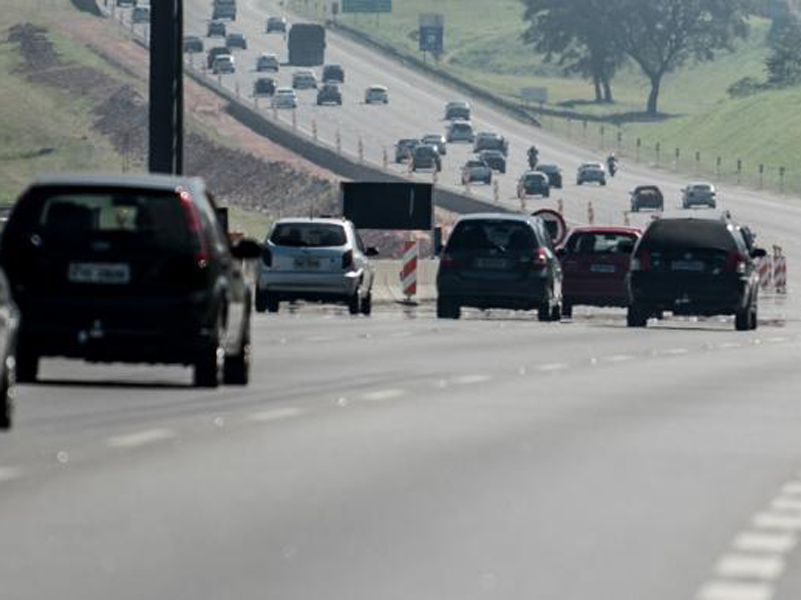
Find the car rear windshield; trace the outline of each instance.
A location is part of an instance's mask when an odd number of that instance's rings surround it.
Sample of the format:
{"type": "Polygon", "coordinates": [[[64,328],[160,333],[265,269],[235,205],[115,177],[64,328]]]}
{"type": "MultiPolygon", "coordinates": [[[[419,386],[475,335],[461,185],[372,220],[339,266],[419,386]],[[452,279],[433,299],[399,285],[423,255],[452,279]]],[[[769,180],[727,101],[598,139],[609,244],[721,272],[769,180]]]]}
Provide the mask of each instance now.
{"type": "Polygon", "coordinates": [[[284,223],[276,226],[271,236],[270,241],[277,246],[314,248],[323,247],[337,247],[344,246],[347,242],[345,231],[341,225],[331,224],[305,223],[284,223]]]}
{"type": "Polygon", "coordinates": [[[140,247],[164,249],[184,249],[193,242],[188,226],[188,220],[177,194],[137,192],[127,191],[85,191],[70,193],[46,193],[27,199],[21,211],[20,233],[35,234],[40,236],[47,247],[60,247],[82,245],[98,240],[120,243],[130,243],[140,247]]]}
{"type": "Polygon", "coordinates": [[[447,245],[448,251],[494,250],[505,252],[530,250],[538,245],[533,231],[530,226],[522,222],[498,219],[500,220],[472,220],[459,223],[452,234],[447,245]]]}
{"type": "Polygon", "coordinates": [[[569,253],[574,254],[619,254],[621,253],[630,254],[637,237],[632,233],[614,232],[582,232],[572,236],[568,242],[567,247],[569,253]]]}
{"type": "Polygon", "coordinates": [[[646,231],[640,247],[652,250],[695,249],[704,249],[728,251],[736,248],[736,242],[729,225],[721,221],[698,219],[665,219],[654,222],[646,231]]]}

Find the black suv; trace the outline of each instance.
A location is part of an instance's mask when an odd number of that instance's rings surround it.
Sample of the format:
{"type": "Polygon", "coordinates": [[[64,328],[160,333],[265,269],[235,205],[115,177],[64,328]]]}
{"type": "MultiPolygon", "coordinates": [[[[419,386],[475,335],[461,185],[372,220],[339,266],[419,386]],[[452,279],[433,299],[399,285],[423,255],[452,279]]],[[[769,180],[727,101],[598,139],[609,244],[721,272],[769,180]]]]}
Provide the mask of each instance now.
{"type": "Polygon", "coordinates": [[[562,271],[549,234],[543,221],[539,218],[522,215],[488,213],[465,216],[458,221],[441,255],[437,280],[437,314],[439,318],[459,319],[462,305],[484,309],[501,308],[524,310],[537,309],[539,321],[560,320],[562,301],[562,271]]]}
{"type": "Polygon", "coordinates": [[[628,282],[630,304],[628,311],[627,323],[629,327],[645,327],[649,317],[661,317],[663,311],[669,311],[676,315],[710,316],[715,315],[735,315],[735,326],[739,331],[756,329],[759,278],[754,259],[764,257],[765,250],[753,247],[753,237],[745,234],[746,230],[724,218],[664,218],[652,222],[636,246],[632,258],[628,282]]]}
{"type": "Polygon", "coordinates": [[[187,53],[200,53],[204,52],[204,44],[202,39],[194,35],[184,36],[183,41],[183,51],[187,53]]]}
{"type": "Polygon", "coordinates": [[[395,146],[395,163],[402,163],[412,158],[414,149],[422,143],[417,139],[400,139],[395,146]]]}
{"type": "Polygon", "coordinates": [[[319,107],[325,104],[331,104],[342,105],[342,95],[338,85],[331,83],[327,83],[322,86],[318,92],[316,102],[319,107]]]}
{"type": "Polygon", "coordinates": [[[276,84],[273,78],[263,77],[255,80],[253,90],[254,97],[265,96],[273,96],[276,89],[276,84]]]}
{"type": "Polygon", "coordinates": [[[195,386],[216,387],[221,379],[228,384],[246,384],[249,376],[251,287],[244,277],[239,261],[260,257],[261,245],[246,239],[232,247],[214,204],[200,179],[159,176],[96,176],[78,175],[41,178],[32,184],[17,201],[0,242],[0,262],[5,269],[21,316],[16,366],[19,381],[36,381],[40,357],[57,356],[82,359],[92,362],[126,362],[193,365],[195,386]]]}
{"type": "Polygon", "coordinates": [[[647,208],[659,211],[664,211],[664,197],[659,187],[652,185],[643,185],[635,188],[631,193],[631,212],[639,212],[642,208],[647,208]]]}
{"type": "Polygon", "coordinates": [[[411,168],[413,172],[422,169],[431,169],[440,172],[442,168],[441,160],[441,156],[438,150],[434,145],[422,144],[415,147],[412,153],[412,163],[411,168]]]}
{"type": "Polygon", "coordinates": [[[322,79],[324,83],[332,82],[333,83],[345,83],[345,74],[342,66],[334,64],[324,65],[322,73],[322,79]]]}
{"type": "Polygon", "coordinates": [[[215,47],[210,49],[207,53],[207,68],[212,69],[214,65],[215,60],[220,56],[227,55],[233,55],[230,49],[226,47],[215,47]]]}

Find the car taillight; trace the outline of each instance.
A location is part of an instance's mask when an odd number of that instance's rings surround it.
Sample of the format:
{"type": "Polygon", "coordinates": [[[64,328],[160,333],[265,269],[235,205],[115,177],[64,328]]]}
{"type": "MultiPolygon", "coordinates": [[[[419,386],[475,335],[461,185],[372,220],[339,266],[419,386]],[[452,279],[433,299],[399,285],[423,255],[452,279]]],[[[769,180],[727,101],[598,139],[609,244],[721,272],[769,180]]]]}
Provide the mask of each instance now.
{"type": "Polygon", "coordinates": [[[262,253],[262,261],[265,266],[270,267],[272,266],[272,255],[268,247],[265,246],[262,253]]]}
{"type": "Polygon", "coordinates": [[[746,258],[737,249],[733,249],[728,254],[725,266],[725,271],[730,272],[734,272],[738,274],[744,274],[746,271],[746,258]]]}
{"type": "Polygon", "coordinates": [[[209,253],[202,233],[202,226],[196,209],[188,192],[182,189],[179,193],[179,200],[185,216],[188,228],[191,234],[196,241],[197,245],[194,257],[196,267],[203,269],[208,265],[209,253]]]}
{"type": "Polygon", "coordinates": [[[342,270],[352,270],[353,266],[353,250],[348,250],[343,254],[342,259],[342,270]]]}
{"type": "Polygon", "coordinates": [[[542,269],[546,268],[548,264],[548,256],[545,248],[535,248],[531,257],[531,264],[533,268],[542,269]]]}
{"type": "Polygon", "coordinates": [[[648,271],[651,267],[651,256],[649,250],[640,250],[631,260],[630,271],[648,271]]]}

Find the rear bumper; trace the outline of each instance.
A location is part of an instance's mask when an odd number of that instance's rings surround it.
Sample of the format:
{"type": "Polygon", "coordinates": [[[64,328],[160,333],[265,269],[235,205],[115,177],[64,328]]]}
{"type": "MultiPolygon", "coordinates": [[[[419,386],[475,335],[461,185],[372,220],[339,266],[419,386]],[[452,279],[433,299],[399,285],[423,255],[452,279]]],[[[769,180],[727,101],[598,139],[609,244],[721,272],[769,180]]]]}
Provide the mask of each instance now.
{"type": "Polygon", "coordinates": [[[269,292],[277,294],[281,299],[301,299],[316,300],[328,298],[332,299],[350,297],[357,293],[363,279],[363,272],[357,271],[338,273],[306,273],[280,272],[264,270],[260,273],[257,287],[260,292],[269,292]]]}
{"type": "Polygon", "coordinates": [[[751,298],[748,280],[739,279],[699,282],[677,279],[672,281],[666,278],[659,279],[652,277],[632,277],[629,283],[629,301],[655,310],[668,311],[678,315],[691,315],[706,316],[726,314],[733,314],[747,305],[751,298]]]}
{"type": "Polygon", "coordinates": [[[533,276],[518,280],[481,281],[465,279],[455,275],[439,275],[437,281],[437,288],[439,297],[448,299],[463,306],[479,308],[504,308],[524,310],[531,310],[550,304],[550,279],[545,276],[533,276]]]}

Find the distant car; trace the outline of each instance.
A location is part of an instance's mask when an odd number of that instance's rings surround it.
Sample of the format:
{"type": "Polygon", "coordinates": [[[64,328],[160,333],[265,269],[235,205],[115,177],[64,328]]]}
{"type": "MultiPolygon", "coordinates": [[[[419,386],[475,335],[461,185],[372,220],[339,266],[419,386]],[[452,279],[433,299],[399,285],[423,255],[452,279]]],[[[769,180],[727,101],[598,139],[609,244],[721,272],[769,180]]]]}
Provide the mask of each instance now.
{"type": "Polygon", "coordinates": [[[548,175],[537,171],[530,171],[523,174],[518,181],[517,193],[519,198],[524,198],[528,196],[535,196],[550,197],[550,185],[548,175]]]}
{"type": "Polygon", "coordinates": [[[469,103],[462,101],[454,101],[446,103],[445,110],[444,119],[449,121],[458,120],[471,121],[471,109],[469,103]]]}
{"type": "Polygon", "coordinates": [[[271,106],[278,109],[293,109],[297,108],[297,96],[295,92],[292,88],[284,87],[277,87],[273,96],[271,106]]]}
{"type": "Polygon", "coordinates": [[[203,41],[200,37],[193,35],[183,37],[183,51],[186,53],[204,53],[204,45],[203,41]]]}
{"type": "Polygon", "coordinates": [[[323,67],[322,76],[322,81],[325,83],[338,83],[345,84],[345,73],[343,67],[337,64],[328,64],[323,67]]]}
{"type": "Polygon", "coordinates": [[[714,185],[709,183],[693,183],[684,188],[682,195],[682,207],[686,209],[698,206],[705,206],[711,208],[716,208],[716,191],[714,185]]]}
{"type": "Polygon", "coordinates": [[[149,7],[140,7],[138,6],[133,9],[131,19],[133,24],[149,24],[151,21],[151,13],[149,7]]]}
{"type": "Polygon", "coordinates": [[[628,282],[630,303],[628,310],[627,323],[629,327],[646,327],[649,317],[661,317],[664,311],[683,316],[735,315],[735,328],[740,331],[757,329],[759,276],[755,260],[766,256],[765,250],[751,246],[741,227],[727,219],[685,217],[681,218],[663,218],[652,221],[636,246],[632,257],[628,282]]]}
{"type": "Polygon", "coordinates": [[[342,95],[339,86],[333,83],[325,83],[318,91],[316,102],[318,106],[329,104],[342,105],[342,95]]]}
{"type": "Polygon", "coordinates": [[[479,160],[481,160],[487,163],[493,171],[498,172],[503,174],[506,173],[506,157],[500,150],[484,150],[477,154],[479,160]]]}
{"type": "Polygon", "coordinates": [[[460,217],[440,257],[437,279],[437,318],[458,319],[463,306],[485,309],[498,308],[521,310],[537,310],[539,321],[559,320],[561,316],[562,290],[562,271],[544,222],[536,217],[506,213],[493,214],[489,213],[460,217]]]}
{"type": "Polygon", "coordinates": [[[472,159],[467,161],[461,170],[461,179],[463,184],[475,182],[479,181],[489,185],[492,180],[492,170],[488,164],[485,161],[477,159],[472,159]]]}
{"type": "Polygon", "coordinates": [[[137,2],[137,0],[116,0],[116,6],[119,7],[132,7],[136,6],[137,2]]]}
{"type": "Polygon", "coordinates": [[[212,69],[215,61],[218,57],[223,56],[231,56],[232,54],[230,49],[226,47],[215,47],[210,49],[207,53],[207,68],[212,69]]]}
{"type": "Polygon", "coordinates": [[[365,92],[365,104],[371,104],[375,103],[382,104],[388,104],[389,101],[388,90],[384,85],[370,85],[365,92]]]}
{"type": "Polygon", "coordinates": [[[306,301],[345,304],[353,315],[371,313],[374,270],[369,258],[379,255],[375,248],[366,248],[352,222],[341,219],[314,218],[310,219],[282,219],[274,225],[266,240],[259,272],[256,296],[256,311],[276,313],[280,310],[280,302],[302,300],[306,301]]]}
{"type": "Polygon", "coordinates": [[[472,144],[475,140],[475,136],[472,124],[467,121],[453,121],[448,125],[446,133],[446,139],[447,143],[463,142],[472,144]]]}
{"type": "Polygon", "coordinates": [[[638,229],[622,227],[583,227],[572,230],[563,247],[558,250],[563,272],[563,315],[569,319],[572,315],[572,308],[577,305],[583,305],[605,307],[628,307],[628,292],[626,282],[632,252],[642,233],[638,229]]]}
{"type": "Polygon", "coordinates": [[[37,179],[19,198],[0,244],[0,261],[9,278],[21,316],[16,359],[17,378],[22,382],[36,381],[42,357],[63,357],[105,363],[181,364],[194,367],[194,385],[215,388],[219,383],[244,384],[248,383],[250,353],[250,299],[253,293],[240,267],[241,260],[259,258],[261,246],[253,240],[242,240],[232,247],[215,206],[202,181],[195,178],[144,175],[132,176],[60,175],[37,179]]]}
{"type": "Polygon", "coordinates": [[[16,361],[15,356],[19,323],[19,313],[16,305],[12,297],[12,290],[4,272],[0,268],[0,430],[10,430],[13,423],[13,387],[16,380],[15,369],[16,361]]]}
{"type": "Polygon", "coordinates": [[[269,71],[274,72],[278,72],[280,68],[279,60],[276,54],[268,53],[261,53],[257,59],[256,64],[256,72],[262,72],[269,71]]]}
{"type": "Polygon", "coordinates": [[[242,33],[229,33],[226,37],[226,47],[232,49],[236,48],[238,49],[245,50],[248,48],[247,41],[245,37],[242,33]]]}
{"type": "Polygon", "coordinates": [[[215,59],[212,68],[213,75],[232,74],[236,72],[234,56],[228,55],[221,55],[215,59]]]}
{"type": "Polygon", "coordinates": [[[538,164],[534,169],[534,171],[544,173],[548,178],[550,188],[557,188],[561,189],[563,186],[563,181],[562,170],[556,164],[538,164]]]}
{"type": "Polygon", "coordinates": [[[287,29],[287,20],[283,17],[273,16],[268,18],[266,22],[266,33],[286,33],[287,29]]]}
{"type": "Polygon", "coordinates": [[[425,144],[420,144],[413,149],[411,171],[426,170],[433,170],[439,172],[442,170],[441,157],[436,147],[425,144]]]}
{"type": "Polygon", "coordinates": [[[441,156],[445,156],[447,153],[447,141],[445,136],[441,134],[428,134],[422,137],[422,143],[430,145],[436,147],[441,156]]]}
{"type": "Polygon", "coordinates": [[[262,97],[274,95],[276,90],[276,82],[271,78],[265,77],[261,77],[255,80],[253,88],[253,93],[254,97],[262,97]]]}
{"type": "Polygon", "coordinates": [[[292,80],[292,85],[293,89],[300,90],[317,89],[317,79],[313,71],[309,70],[300,70],[293,73],[292,80]]]}
{"type": "Polygon", "coordinates": [[[598,162],[594,162],[592,163],[585,163],[579,166],[577,173],[577,185],[581,185],[585,183],[596,182],[602,186],[606,186],[606,171],[604,165],[598,162]]]}
{"type": "Polygon", "coordinates": [[[484,150],[496,150],[502,152],[505,157],[508,153],[508,142],[504,137],[492,132],[480,132],[475,136],[474,147],[474,152],[478,153],[484,150]]]}
{"type": "Polygon", "coordinates": [[[652,185],[637,186],[631,193],[631,212],[638,212],[645,208],[660,211],[664,211],[664,197],[659,187],[652,185]]]}
{"type": "Polygon", "coordinates": [[[237,8],[235,2],[214,2],[212,10],[212,20],[225,19],[235,21],[237,16],[237,8]]]}
{"type": "Polygon", "coordinates": [[[406,138],[398,141],[395,145],[395,163],[402,163],[411,160],[413,151],[421,142],[419,139],[406,138]]]}
{"type": "Polygon", "coordinates": [[[212,21],[208,23],[207,32],[207,37],[226,37],[227,33],[226,26],[224,22],[218,21],[212,21]]]}

